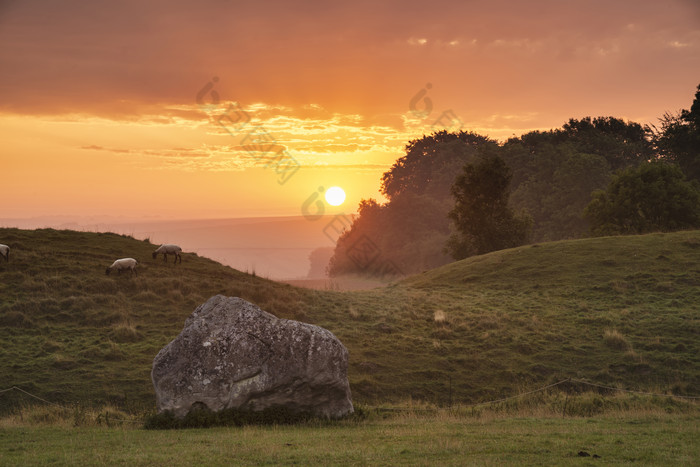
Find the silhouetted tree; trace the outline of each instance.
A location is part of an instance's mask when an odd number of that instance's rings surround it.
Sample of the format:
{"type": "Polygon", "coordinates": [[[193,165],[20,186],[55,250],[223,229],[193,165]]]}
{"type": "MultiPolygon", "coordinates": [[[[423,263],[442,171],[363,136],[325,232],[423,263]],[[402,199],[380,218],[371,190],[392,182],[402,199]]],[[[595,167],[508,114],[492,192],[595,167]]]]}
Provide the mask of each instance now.
{"type": "Polygon", "coordinates": [[[512,176],[511,171],[500,157],[491,155],[485,157],[477,163],[466,165],[451,189],[455,199],[455,207],[450,211],[449,215],[458,231],[451,236],[447,244],[447,249],[455,259],[462,259],[469,256],[521,245],[527,241],[530,224],[530,219],[523,216],[517,217],[508,205],[509,187],[512,176]]]}
{"type": "Polygon", "coordinates": [[[700,85],[699,85],[692,104],[690,110],[684,109],[675,114],[667,113],[660,119],[662,128],[656,135],[655,142],[659,151],[665,158],[678,164],[688,179],[700,180],[700,85]]]}
{"type": "Polygon", "coordinates": [[[642,164],[635,168],[628,169],[615,176],[605,191],[594,192],[593,199],[585,209],[585,215],[591,220],[591,233],[595,235],[639,234],[657,231],[669,231],[700,227],[700,184],[687,181],[681,169],[676,165],[657,161],[642,164]]]}
{"type": "Polygon", "coordinates": [[[654,151],[650,138],[650,131],[638,124],[611,117],[586,117],[579,120],[571,118],[562,128],[548,131],[534,131],[509,140],[502,146],[500,153],[513,172],[511,204],[514,209],[528,212],[533,218],[532,240],[545,241],[580,237],[589,231],[589,224],[582,211],[590,201],[592,191],[606,188],[615,170],[636,165],[653,157],[654,151]]]}
{"type": "Polygon", "coordinates": [[[406,146],[406,155],[399,158],[382,177],[381,191],[389,200],[408,192],[419,195],[426,194],[439,199],[449,198],[455,174],[471,159],[478,148],[487,145],[496,146],[496,142],[477,134],[464,132],[452,133],[442,130],[431,135],[410,141],[406,146]]]}
{"type": "Polygon", "coordinates": [[[612,170],[616,170],[634,165],[647,160],[653,155],[654,149],[651,141],[652,133],[651,129],[634,122],[624,120],[613,117],[586,117],[580,120],[571,119],[562,127],[561,135],[565,137],[565,141],[573,145],[577,152],[602,156],[607,160],[612,170]]]}
{"type": "Polygon", "coordinates": [[[383,176],[381,191],[389,199],[387,203],[381,204],[372,199],[361,202],[355,219],[350,229],[339,238],[329,268],[330,275],[351,274],[377,275],[392,274],[397,270],[405,274],[419,272],[448,263],[451,259],[444,251],[444,245],[450,233],[450,223],[447,214],[454,204],[450,191],[456,175],[467,162],[473,160],[481,147],[498,147],[495,142],[473,133],[441,131],[409,142],[406,146],[406,154],[398,159],[383,176]]]}
{"type": "Polygon", "coordinates": [[[347,273],[380,274],[385,270],[386,261],[396,264],[404,273],[415,273],[449,262],[448,250],[459,257],[490,249],[478,242],[491,240],[501,248],[516,243],[525,218],[513,216],[513,210],[526,213],[532,221],[531,237],[535,242],[582,237],[590,232],[590,219],[583,214],[593,191],[605,189],[616,172],[660,157],[656,148],[667,142],[669,158],[677,161],[684,169],[693,173],[693,163],[698,161],[694,134],[700,121],[700,104],[697,97],[691,110],[682,112],[663,135],[655,138],[649,128],[636,123],[612,117],[571,119],[560,128],[547,131],[533,131],[499,144],[486,137],[467,132],[451,133],[442,131],[410,141],[406,146],[406,151],[381,178],[381,191],[389,201],[383,204],[367,199],[352,227],[339,238],[329,269],[332,275],[347,273]],[[481,156],[498,156],[510,168],[512,193],[509,199],[513,223],[507,222],[508,211],[501,211],[500,225],[486,223],[484,228],[512,237],[507,241],[497,235],[483,239],[472,238],[459,232],[451,239],[447,250],[443,247],[453,231],[448,214],[456,206],[450,190],[465,164],[471,164],[481,156]],[[357,261],[357,251],[381,251],[377,260],[357,261]],[[358,245],[370,245],[365,250],[358,249],[358,245]]]}
{"type": "Polygon", "coordinates": [[[332,247],[323,247],[312,250],[309,256],[310,267],[306,278],[312,279],[325,278],[328,274],[328,266],[334,250],[332,247]]]}

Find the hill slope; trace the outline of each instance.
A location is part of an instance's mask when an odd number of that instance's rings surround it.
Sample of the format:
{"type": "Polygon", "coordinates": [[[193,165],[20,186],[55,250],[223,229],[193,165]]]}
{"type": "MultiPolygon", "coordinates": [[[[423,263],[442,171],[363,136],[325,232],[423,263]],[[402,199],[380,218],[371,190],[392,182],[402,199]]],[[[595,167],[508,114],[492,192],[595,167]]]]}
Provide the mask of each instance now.
{"type": "MultiPolygon", "coordinates": [[[[496,252],[447,265],[381,289],[354,292],[310,291],[244,274],[204,258],[185,253],[181,266],[149,258],[154,245],[119,235],[67,231],[0,229],[0,241],[13,247],[11,262],[0,262],[0,377],[6,387],[16,385],[52,402],[111,403],[135,410],[154,407],[154,395],[149,377],[154,354],[179,333],[187,316],[201,303],[216,293],[244,298],[279,316],[318,324],[334,332],[350,350],[350,378],[354,401],[367,402],[415,397],[445,404],[450,396],[456,402],[478,402],[570,376],[633,388],[700,395],[700,231],[557,242],[496,252]],[[139,276],[104,276],[104,269],[117,257],[133,256],[141,261],[139,276]]],[[[0,408],[6,409],[26,397],[13,392],[0,394],[0,408]]]]}

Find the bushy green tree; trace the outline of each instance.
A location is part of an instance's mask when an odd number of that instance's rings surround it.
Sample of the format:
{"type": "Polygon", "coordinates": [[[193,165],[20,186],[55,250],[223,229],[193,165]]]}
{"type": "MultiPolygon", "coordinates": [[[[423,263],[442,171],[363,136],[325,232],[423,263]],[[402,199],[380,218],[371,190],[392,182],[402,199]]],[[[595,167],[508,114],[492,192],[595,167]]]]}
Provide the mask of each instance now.
{"type": "Polygon", "coordinates": [[[692,104],[690,110],[684,109],[675,114],[667,113],[660,119],[662,128],[655,136],[655,142],[659,151],[666,159],[676,163],[680,166],[688,179],[700,180],[700,85],[699,85],[692,104]]]}
{"type": "Polygon", "coordinates": [[[614,170],[634,166],[653,157],[654,152],[650,130],[636,123],[612,117],[586,117],[581,119],[571,119],[559,129],[529,132],[517,138],[512,138],[503,145],[500,153],[514,173],[511,203],[514,209],[528,212],[533,218],[532,241],[546,241],[581,237],[589,231],[589,224],[582,211],[590,201],[592,191],[605,188],[613,176],[614,170]]]}
{"type": "Polygon", "coordinates": [[[607,186],[613,174],[610,166],[605,157],[599,155],[579,152],[569,144],[545,145],[538,150],[537,159],[527,170],[521,170],[528,175],[520,174],[521,182],[514,186],[510,204],[515,208],[530,213],[534,222],[532,235],[535,241],[546,241],[579,237],[587,232],[589,228],[588,222],[583,215],[583,210],[590,201],[591,193],[607,186]]]}
{"type": "Polygon", "coordinates": [[[638,164],[640,161],[647,160],[653,155],[653,146],[651,142],[652,130],[648,127],[632,122],[613,117],[586,117],[580,120],[570,119],[558,132],[562,141],[571,144],[577,152],[601,156],[606,159],[612,170],[616,170],[638,164]]]}
{"type": "Polygon", "coordinates": [[[472,159],[477,149],[483,146],[496,146],[496,142],[477,134],[468,132],[449,133],[444,130],[411,141],[405,146],[406,154],[398,159],[387,172],[383,173],[380,191],[391,201],[405,193],[410,193],[418,195],[426,194],[437,199],[446,199],[450,197],[450,188],[454,182],[455,175],[464,165],[472,159]]]}
{"type": "Polygon", "coordinates": [[[594,193],[592,201],[584,210],[591,223],[591,231],[593,235],[638,234],[658,231],[671,231],[700,227],[700,185],[696,182],[688,182],[679,167],[662,161],[655,161],[622,171],[615,176],[605,191],[598,191],[594,193]]]}
{"type": "Polygon", "coordinates": [[[530,224],[530,219],[523,216],[516,216],[508,205],[509,187],[512,176],[510,169],[499,156],[487,155],[477,163],[467,164],[453,185],[452,192],[455,198],[455,207],[448,213],[458,231],[450,237],[446,248],[455,259],[462,259],[469,256],[521,245],[527,241],[530,224]]]}

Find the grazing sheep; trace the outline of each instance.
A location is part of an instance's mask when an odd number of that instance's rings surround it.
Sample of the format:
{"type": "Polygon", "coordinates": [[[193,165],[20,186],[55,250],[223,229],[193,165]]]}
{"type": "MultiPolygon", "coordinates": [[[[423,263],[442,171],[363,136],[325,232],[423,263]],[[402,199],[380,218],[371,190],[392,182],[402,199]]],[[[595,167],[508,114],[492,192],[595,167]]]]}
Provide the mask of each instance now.
{"type": "Polygon", "coordinates": [[[175,255],[175,263],[177,263],[178,257],[181,264],[182,259],[180,254],[182,250],[178,245],[170,244],[162,244],[159,248],[155,250],[152,254],[153,259],[156,259],[158,255],[162,253],[164,257],[164,261],[167,262],[167,255],[170,254],[175,255]]]}
{"type": "Polygon", "coordinates": [[[9,246],[2,244],[0,244],[0,255],[2,255],[6,261],[9,261],[9,256],[10,250],[9,246]]]}
{"type": "Polygon", "coordinates": [[[132,274],[137,275],[136,268],[138,261],[132,258],[122,258],[124,259],[119,259],[114,262],[111,266],[106,269],[106,273],[108,276],[113,269],[118,271],[118,275],[122,273],[120,271],[130,269],[132,274]]]}

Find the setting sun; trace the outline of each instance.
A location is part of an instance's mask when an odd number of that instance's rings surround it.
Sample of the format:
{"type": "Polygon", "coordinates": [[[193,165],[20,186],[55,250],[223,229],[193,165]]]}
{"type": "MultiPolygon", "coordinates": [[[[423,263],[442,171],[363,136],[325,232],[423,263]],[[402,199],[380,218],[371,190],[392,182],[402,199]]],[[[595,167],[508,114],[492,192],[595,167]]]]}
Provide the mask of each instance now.
{"type": "Polygon", "coordinates": [[[333,206],[337,206],[341,205],[345,201],[346,195],[343,189],[337,186],[333,186],[327,190],[325,194],[325,198],[328,203],[333,206]]]}

